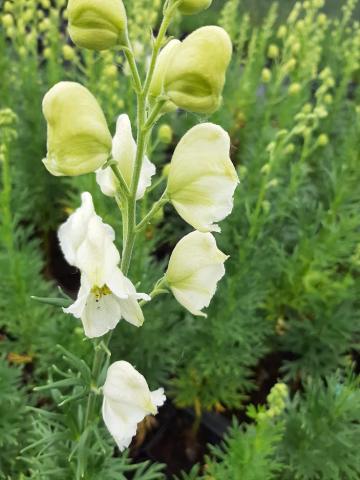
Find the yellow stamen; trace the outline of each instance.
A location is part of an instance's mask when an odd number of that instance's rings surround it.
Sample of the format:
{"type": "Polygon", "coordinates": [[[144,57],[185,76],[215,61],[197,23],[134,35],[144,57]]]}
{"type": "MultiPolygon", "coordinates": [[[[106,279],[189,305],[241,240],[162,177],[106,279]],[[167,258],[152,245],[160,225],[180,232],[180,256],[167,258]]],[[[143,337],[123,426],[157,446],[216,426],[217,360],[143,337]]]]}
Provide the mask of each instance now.
{"type": "Polygon", "coordinates": [[[96,301],[98,301],[104,296],[109,295],[112,293],[108,286],[106,284],[101,287],[97,286],[94,286],[91,291],[92,294],[96,297],[96,301]]]}

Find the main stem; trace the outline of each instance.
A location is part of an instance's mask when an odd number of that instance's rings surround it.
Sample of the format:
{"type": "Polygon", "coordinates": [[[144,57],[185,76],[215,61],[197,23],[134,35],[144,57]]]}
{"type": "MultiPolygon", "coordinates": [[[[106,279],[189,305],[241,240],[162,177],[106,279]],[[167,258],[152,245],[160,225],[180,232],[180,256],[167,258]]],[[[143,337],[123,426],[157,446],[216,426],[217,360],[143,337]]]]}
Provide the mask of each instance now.
{"type": "MultiPolygon", "coordinates": [[[[177,1],[166,10],[160,27],[159,32],[154,44],[150,65],[143,87],[141,82],[132,48],[129,39],[127,47],[123,50],[128,61],[133,80],[135,90],[137,98],[137,149],[133,175],[125,206],[121,209],[123,218],[123,247],[121,269],[124,275],[128,274],[129,269],[136,237],[136,197],[143,161],[146,151],[148,139],[150,137],[156,118],[149,118],[149,108],[148,101],[149,91],[159,53],[174,12],[177,6],[177,1]]],[[[92,374],[93,380],[97,380],[100,374],[104,359],[104,351],[98,344],[95,348],[95,352],[92,369],[92,374]]],[[[88,427],[93,417],[97,398],[95,392],[90,392],[86,408],[84,422],[84,430],[88,427]]],[[[110,342],[111,334],[110,332],[104,340],[106,348],[110,342]]]]}
{"type": "Polygon", "coordinates": [[[130,194],[127,201],[126,236],[122,257],[121,269],[125,276],[128,273],[136,237],[136,195],[140,177],[143,161],[147,146],[148,139],[151,134],[153,125],[148,124],[149,117],[148,110],[148,99],[151,82],[153,77],[158,56],[168,28],[177,5],[176,2],[166,10],[160,27],[158,35],[154,43],[149,69],[147,73],[143,88],[139,92],[138,83],[138,75],[136,65],[130,43],[128,45],[126,52],[133,78],[134,84],[138,87],[135,89],[137,97],[137,148],[135,164],[130,189],[130,194]]]}

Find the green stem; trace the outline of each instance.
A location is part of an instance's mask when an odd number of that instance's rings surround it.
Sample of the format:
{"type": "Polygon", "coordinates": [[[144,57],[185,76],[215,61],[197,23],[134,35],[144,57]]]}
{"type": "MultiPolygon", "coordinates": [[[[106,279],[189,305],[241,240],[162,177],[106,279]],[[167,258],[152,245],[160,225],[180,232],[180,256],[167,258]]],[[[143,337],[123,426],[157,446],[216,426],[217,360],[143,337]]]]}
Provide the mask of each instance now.
{"type": "Polygon", "coordinates": [[[159,31],[158,35],[154,43],[150,66],[145,80],[144,87],[139,91],[138,71],[131,62],[135,63],[134,56],[129,42],[129,48],[124,51],[130,61],[129,64],[133,76],[137,98],[137,148],[136,157],[130,189],[130,193],[127,204],[127,232],[126,239],[123,250],[121,268],[124,274],[127,275],[130,265],[134,245],[136,237],[136,196],[141,170],[149,136],[151,135],[151,131],[154,123],[149,122],[149,117],[147,116],[148,102],[148,95],[157,60],[165,35],[173,16],[179,2],[176,2],[166,9],[159,31]]]}
{"type": "MultiPolygon", "coordinates": [[[[130,188],[126,184],[122,176],[115,165],[110,165],[123,190],[127,194],[124,203],[122,196],[115,198],[122,213],[123,221],[123,247],[121,269],[125,276],[128,274],[134,245],[136,236],[136,197],[143,161],[146,151],[148,140],[155,122],[161,110],[159,102],[150,115],[147,115],[148,105],[148,95],[150,86],[154,72],[157,59],[167,29],[170,23],[174,11],[174,7],[179,2],[175,2],[171,7],[167,8],[160,28],[158,37],[155,41],[149,70],[146,77],[144,88],[142,85],[131,44],[127,37],[127,46],[123,49],[129,65],[137,98],[137,147],[135,163],[130,188]]],[[[104,341],[105,348],[101,348],[99,344],[95,346],[95,352],[92,369],[92,376],[96,388],[104,361],[104,355],[110,341],[111,335],[111,331],[104,341]]],[[[89,393],[85,414],[83,432],[88,427],[93,418],[97,395],[96,390],[89,393]]]]}
{"type": "MultiPolygon", "coordinates": [[[[162,294],[166,294],[169,293],[167,281],[165,276],[156,282],[156,283],[153,289],[149,295],[152,299],[162,294]]],[[[146,305],[146,301],[143,300],[139,302],[139,305],[142,306],[146,305]]]]}
{"type": "MultiPolygon", "coordinates": [[[[100,374],[103,362],[104,352],[104,348],[103,350],[98,343],[95,347],[95,353],[93,361],[92,370],[92,375],[93,381],[97,382],[98,378],[100,374]]],[[[90,391],[89,393],[85,415],[84,424],[84,430],[87,428],[93,416],[93,411],[96,403],[96,399],[97,395],[94,391],[90,391]]],[[[97,383],[95,386],[98,387],[97,383]]],[[[110,339],[108,337],[108,342],[110,339]]]]}
{"type": "Polygon", "coordinates": [[[127,197],[130,193],[129,189],[117,165],[113,163],[110,163],[110,167],[112,170],[120,185],[121,190],[125,193],[125,194],[127,197]]]}
{"type": "Polygon", "coordinates": [[[161,111],[163,107],[167,101],[167,99],[162,99],[157,101],[154,107],[150,113],[148,118],[144,126],[144,130],[146,131],[154,126],[154,125],[157,121],[161,115],[161,111]]]}
{"type": "Polygon", "coordinates": [[[9,161],[7,149],[4,144],[3,146],[4,150],[2,168],[2,182],[3,186],[2,193],[2,199],[1,203],[2,209],[2,223],[4,226],[4,235],[3,240],[6,247],[8,251],[10,262],[14,257],[13,229],[12,227],[11,200],[11,178],[9,161]]]}
{"type": "Polygon", "coordinates": [[[154,203],[151,209],[144,217],[139,223],[136,227],[136,232],[140,232],[143,228],[145,228],[159,209],[169,201],[167,197],[167,194],[166,189],[158,201],[154,203]]]}
{"type": "Polygon", "coordinates": [[[127,45],[123,50],[128,62],[134,84],[135,90],[137,94],[141,92],[142,86],[142,85],[138,69],[136,63],[135,58],[129,38],[127,38],[127,45]]]}
{"type": "Polygon", "coordinates": [[[149,69],[146,78],[143,91],[144,95],[147,96],[149,91],[155,68],[158,56],[161,48],[168,28],[170,24],[176,9],[180,3],[180,1],[178,1],[173,4],[169,4],[164,13],[164,16],[156,40],[155,40],[151,59],[149,69]]]}

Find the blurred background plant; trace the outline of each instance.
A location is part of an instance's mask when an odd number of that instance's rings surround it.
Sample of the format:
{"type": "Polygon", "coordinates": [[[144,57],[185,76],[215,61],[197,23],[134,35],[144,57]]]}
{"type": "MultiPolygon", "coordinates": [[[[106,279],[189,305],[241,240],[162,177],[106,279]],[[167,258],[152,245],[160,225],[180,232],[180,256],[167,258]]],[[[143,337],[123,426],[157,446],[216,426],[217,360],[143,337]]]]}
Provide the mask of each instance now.
{"type": "MultiPolygon", "coordinates": [[[[192,421],[182,444],[194,469],[180,478],[261,480],[268,479],[358,479],[360,468],[355,446],[359,438],[359,388],[357,374],[359,368],[360,230],[360,100],[359,89],[360,41],[359,6],[356,1],[283,1],[214,0],[212,8],[198,16],[178,18],[171,33],[181,36],[197,26],[217,22],[230,33],[235,47],[221,110],[210,118],[231,132],[233,159],[241,179],[232,216],[223,223],[220,248],[228,253],[227,273],[205,319],[192,318],[166,297],[147,306],[145,326],[136,333],[124,324],[113,336],[112,352],[136,365],[153,386],[165,383],[175,408],[191,412],[192,421]],[[236,417],[223,445],[210,448],[204,461],[197,457],[194,437],[202,442],[202,419],[209,410],[226,419],[236,417]],[[280,380],[288,385],[288,395],[280,412],[271,417],[271,390],[280,380]]],[[[0,3],[0,171],[1,175],[0,274],[0,412],[7,412],[0,427],[0,475],[7,479],[74,478],[64,458],[69,449],[62,435],[70,427],[51,414],[56,399],[32,391],[33,386],[43,382],[57,342],[86,359],[89,347],[80,337],[77,324],[54,308],[34,303],[29,295],[57,296],[56,285],[73,295],[78,287],[77,271],[65,269],[58,250],[55,231],[70,210],[76,208],[79,191],[88,190],[93,194],[97,210],[107,223],[118,225],[107,199],[97,192],[94,176],[56,181],[41,165],[45,153],[45,123],[40,112],[43,94],[60,79],[82,81],[98,98],[113,129],[118,113],[135,114],[129,99],[130,81],[123,57],[113,53],[82,52],[71,44],[66,31],[66,0],[7,0],[0,3]],[[62,461],[57,450],[65,451],[62,461]]],[[[150,290],[177,239],[188,228],[166,206],[141,237],[132,268],[146,290],[150,290]]],[[[137,0],[125,1],[137,56],[146,61],[151,28],[156,28],[161,1],[137,0]]],[[[202,117],[181,113],[165,119],[152,140],[149,153],[159,169],[165,168],[177,139],[202,117]]],[[[110,445],[104,445],[109,463],[99,465],[94,449],[94,478],[121,478],[152,479],[165,478],[160,465],[133,464],[128,457],[115,458],[110,445]]],[[[157,435],[147,424],[142,435],[149,444],[157,435]]],[[[140,446],[131,453],[139,463],[146,458],[140,446]]],[[[161,179],[148,194],[150,199],[161,187],[161,179]]],[[[169,465],[165,472],[178,473],[180,467],[169,465]]],[[[59,351],[59,364],[67,365],[59,351]]],[[[166,457],[152,456],[161,462],[166,457]]]]}

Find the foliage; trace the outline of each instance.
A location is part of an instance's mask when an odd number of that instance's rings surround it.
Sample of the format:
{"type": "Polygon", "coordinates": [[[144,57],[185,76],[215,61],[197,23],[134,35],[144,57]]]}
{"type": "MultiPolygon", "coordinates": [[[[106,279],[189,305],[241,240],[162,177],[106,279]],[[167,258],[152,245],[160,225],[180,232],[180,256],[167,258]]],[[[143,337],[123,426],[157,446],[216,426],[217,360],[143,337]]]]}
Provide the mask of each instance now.
{"type": "Polygon", "coordinates": [[[318,380],[309,380],[303,395],[297,394],[289,406],[286,419],[286,428],[279,453],[286,466],[284,479],[311,479],[316,478],[334,480],[345,478],[351,480],[359,477],[360,469],[359,456],[353,446],[357,444],[360,435],[359,424],[359,394],[359,379],[352,375],[344,379],[341,374],[330,376],[325,382],[318,380]]]}
{"type": "MultiPolygon", "coordinates": [[[[267,384],[283,376],[296,393],[279,421],[250,419],[251,423],[234,424],[221,447],[212,448],[206,460],[206,469],[196,465],[186,479],[347,479],[359,478],[360,468],[355,446],[358,442],[358,382],[333,373],[356,357],[360,330],[359,316],[360,222],[359,174],[360,128],[359,94],[360,30],[355,18],[356,1],[323,4],[319,1],[296,2],[294,6],[264,2],[261,15],[245,1],[214,2],[220,13],[213,19],[229,31],[235,46],[221,110],[210,119],[231,131],[233,159],[241,179],[232,216],[223,224],[219,247],[230,255],[226,275],[205,319],[191,317],[166,296],[144,308],[147,320],[140,332],[122,324],[110,343],[114,359],[126,358],[140,369],[152,386],[165,382],[176,407],[194,407],[198,420],[204,410],[240,409],[262,385],[256,368],[265,359],[267,384]],[[266,356],[269,352],[281,357],[280,370],[273,373],[266,356]]],[[[108,199],[96,192],[94,177],[61,180],[52,178],[40,165],[46,151],[44,122],[41,115],[41,100],[47,88],[63,78],[81,81],[98,97],[113,131],[116,116],[125,109],[133,119],[136,113],[129,94],[131,83],[127,65],[119,54],[84,52],[72,46],[65,31],[64,2],[11,2],[14,10],[6,11],[5,2],[0,3],[1,17],[10,12],[16,24],[7,26],[0,22],[0,108],[9,107],[17,114],[5,128],[0,124],[1,151],[0,280],[1,353],[0,378],[0,414],[0,473],[15,478],[75,478],[66,459],[77,444],[76,430],[68,439],[69,427],[55,413],[56,399],[32,391],[33,384],[42,384],[55,355],[58,367],[64,372],[68,364],[54,346],[60,342],[86,361],[92,354],[91,346],[82,340],[77,323],[53,307],[32,302],[29,295],[58,296],[50,263],[54,233],[66,214],[77,206],[79,191],[91,191],[99,214],[119,231],[121,223],[113,213],[108,199]],[[22,371],[8,366],[6,357],[26,366],[22,371]],[[25,410],[25,403],[43,408],[43,415],[25,410]],[[27,448],[16,461],[20,448],[27,448]]],[[[148,292],[163,269],[177,238],[188,230],[168,206],[139,239],[131,272],[148,292]]],[[[133,465],[127,457],[115,458],[110,443],[105,444],[104,458],[93,448],[91,459],[94,478],[127,478],[131,473],[140,480],[164,478],[159,466],[133,465]]],[[[137,56],[144,61],[151,28],[158,28],[155,2],[139,0],[126,3],[137,56]]],[[[172,127],[175,141],[200,118],[195,115],[180,113],[165,119],[172,127]]],[[[154,134],[150,157],[160,170],[169,159],[174,145],[161,145],[154,134]]],[[[210,11],[192,19],[178,20],[172,30],[180,34],[213,15],[210,11]]],[[[151,192],[144,203],[144,212],[161,188],[151,192]]],[[[63,377],[50,370],[56,382],[63,377]]],[[[77,419],[77,403],[71,413],[77,419]]]]}
{"type": "Polygon", "coordinates": [[[30,427],[30,423],[26,408],[26,397],[25,392],[21,385],[22,377],[20,368],[10,367],[5,358],[0,358],[0,389],[1,393],[0,400],[0,447],[1,451],[0,462],[0,474],[4,479],[8,472],[15,472],[16,469],[17,459],[30,427]]]}

